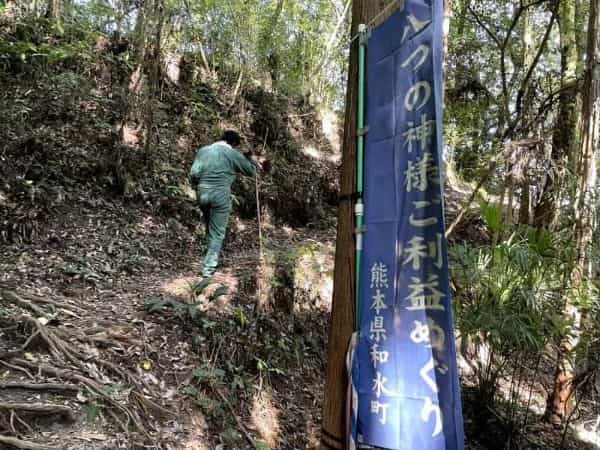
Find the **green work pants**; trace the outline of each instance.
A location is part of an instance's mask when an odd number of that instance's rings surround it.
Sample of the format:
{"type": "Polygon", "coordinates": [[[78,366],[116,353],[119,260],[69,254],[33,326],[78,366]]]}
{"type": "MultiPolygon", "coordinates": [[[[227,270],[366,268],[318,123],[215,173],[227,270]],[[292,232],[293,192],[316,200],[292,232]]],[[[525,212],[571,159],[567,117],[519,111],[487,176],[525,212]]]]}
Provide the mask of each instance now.
{"type": "Polygon", "coordinates": [[[206,276],[212,275],[218,265],[220,252],[225,235],[231,208],[231,195],[229,189],[218,189],[198,186],[198,197],[199,203],[204,219],[206,227],[206,237],[207,249],[203,264],[202,273],[206,276]]]}

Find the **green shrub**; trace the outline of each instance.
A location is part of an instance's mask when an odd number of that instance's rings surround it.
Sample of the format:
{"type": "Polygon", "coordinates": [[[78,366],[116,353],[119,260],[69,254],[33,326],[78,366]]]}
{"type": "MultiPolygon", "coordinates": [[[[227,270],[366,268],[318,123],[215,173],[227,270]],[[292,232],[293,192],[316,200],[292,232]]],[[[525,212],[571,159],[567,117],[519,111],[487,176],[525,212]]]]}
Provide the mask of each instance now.
{"type": "Polygon", "coordinates": [[[494,248],[489,246],[473,247],[467,244],[457,244],[449,248],[451,278],[453,290],[456,325],[462,340],[462,351],[469,353],[466,357],[471,360],[477,383],[478,397],[482,404],[491,404],[496,396],[499,380],[509,368],[511,363],[525,357],[530,358],[540,356],[547,344],[558,341],[566,329],[561,313],[564,296],[565,274],[569,273],[568,266],[554,249],[562,247],[547,233],[522,229],[514,233],[508,241],[500,243],[494,248]]]}

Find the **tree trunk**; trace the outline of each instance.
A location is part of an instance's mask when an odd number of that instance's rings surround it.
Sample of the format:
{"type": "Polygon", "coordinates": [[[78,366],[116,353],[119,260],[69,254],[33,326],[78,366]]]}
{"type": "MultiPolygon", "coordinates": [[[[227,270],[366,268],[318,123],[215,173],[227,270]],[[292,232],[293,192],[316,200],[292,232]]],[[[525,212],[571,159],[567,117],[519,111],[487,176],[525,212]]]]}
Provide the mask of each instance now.
{"type": "Polygon", "coordinates": [[[152,148],[156,145],[156,135],[155,128],[154,111],[156,107],[156,95],[158,91],[161,71],[162,57],[162,52],[161,45],[164,22],[164,7],[163,0],[154,0],[153,10],[154,38],[149,51],[145,52],[144,61],[145,71],[148,77],[148,85],[146,90],[145,115],[144,151],[145,165],[150,166],[153,161],[151,153],[152,148]]]}
{"type": "MultiPolygon", "coordinates": [[[[339,205],[332,309],[329,332],[328,347],[328,358],[323,408],[323,418],[322,449],[332,448],[339,449],[344,448],[345,430],[345,407],[347,396],[347,375],[345,365],[345,356],[354,327],[354,268],[353,203],[344,199],[339,205]]],[[[355,192],[356,148],[357,82],[358,40],[354,40],[350,50],[350,59],[348,73],[345,122],[340,189],[343,194],[355,192]]],[[[351,33],[353,37],[358,31],[358,24],[368,23],[389,4],[389,0],[355,0],[353,4],[351,33]]]]}
{"type": "Polygon", "coordinates": [[[536,207],[534,223],[537,227],[552,228],[556,221],[562,192],[564,175],[569,164],[573,159],[577,143],[578,114],[577,105],[577,72],[578,60],[575,0],[560,0],[559,11],[559,21],[561,48],[561,92],[559,98],[559,109],[553,136],[550,173],[546,178],[540,201],[536,207]]]}
{"type": "Polygon", "coordinates": [[[149,28],[150,14],[149,7],[145,1],[137,10],[137,16],[133,34],[131,58],[136,65],[129,78],[126,90],[127,94],[124,100],[122,122],[119,129],[120,139],[122,143],[129,143],[125,136],[126,133],[125,128],[132,124],[142,121],[142,94],[146,85],[146,78],[144,70],[145,62],[147,58],[147,37],[149,28]]]}
{"type": "Polygon", "coordinates": [[[64,0],[63,9],[63,17],[69,18],[72,15],[74,6],[74,0],[64,0]]]}
{"type": "Polygon", "coordinates": [[[585,273],[594,231],[593,227],[595,211],[595,192],[597,181],[597,174],[595,150],[600,133],[600,6],[596,0],[590,0],[590,10],[585,77],[583,89],[581,140],[577,162],[577,187],[575,207],[576,220],[575,235],[577,252],[571,275],[571,296],[566,296],[564,313],[571,321],[569,336],[560,344],[554,388],[548,399],[546,417],[554,422],[562,421],[569,415],[574,390],[573,381],[575,376],[574,351],[579,341],[581,313],[573,301],[572,295],[576,295],[586,277],[585,273]]]}
{"type": "Polygon", "coordinates": [[[584,77],[585,65],[584,57],[586,50],[586,32],[585,21],[587,5],[586,6],[587,0],[575,0],[575,13],[576,43],[578,56],[577,61],[577,79],[581,81],[584,77]]]}
{"type": "Polygon", "coordinates": [[[15,0],[7,0],[4,6],[4,9],[0,15],[0,19],[6,19],[7,21],[15,18],[17,10],[17,5],[15,0]]]}
{"type": "Polygon", "coordinates": [[[145,47],[146,37],[147,20],[146,16],[147,12],[147,2],[143,2],[137,9],[137,17],[133,33],[133,57],[139,59],[143,57],[145,47]]]}
{"type": "Polygon", "coordinates": [[[528,160],[525,169],[524,180],[521,184],[520,209],[519,207],[518,223],[521,225],[530,225],[530,208],[531,204],[530,187],[530,177],[528,172],[529,168],[529,162],[528,160]]]}
{"type": "Polygon", "coordinates": [[[514,204],[513,206],[515,188],[514,181],[511,176],[508,181],[507,190],[507,199],[508,197],[507,205],[506,218],[505,227],[511,227],[514,223],[514,204]]]}
{"type": "Polygon", "coordinates": [[[284,0],[278,0],[275,10],[268,23],[267,28],[265,28],[261,34],[259,45],[261,55],[263,56],[265,64],[270,76],[271,86],[273,91],[276,91],[279,78],[280,62],[280,58],[277,49],[277,44],[274,44],[271,36],[275,31],[281,15],[283,11],[284,0]]]}
{"type": "MultiPolygon", "coordinates": [[[[525,160],[523,167],[523,175],[520,181],[521,192],[518,219],[519,225],[530,225],[530,181],[529,167],[531,159],[530,150],[526,149],[527,153],[522,156],[525,160]]],[[[522,31],[521,35],[522,53],[521,65],[526,70],[533,64],[536,52],[533,44],[532,27],[532,13],[530,9],[526,9],[522,14],[522,31]]],[[[526,121],[531,116],[530,111],[530,101],[524,101],[522,113],[526,121]]],[[[524,93],[526,99],[529,93],[524,93]]]]}
{"type": "Polygon", "coordinates": [[[443,73],[442,96],[442,103],[444,103],[445,96],[445,92],[447,80],[447,62],[448,46],[448,42],[450,31],[452,13],[452,9],[451,0],[444,0],[444,11],[443,34],[443,57],[442,61],[443,67],[443,73]]]}
{"type": "MultiPolygon", "coordinates": [[[[337,46],[340,40],[339,33],[342,26],[345,22],[351,5],[351,0],[346,0],[346,2],[342,13],[338,16],[336,25],[328,37],[326,46],[321,57],[321,61],[313,71],[307,70],[305,68],[305,73],[310,77],[309,81],[314,78],[311,75],[312,73],[319,83],[323,81],[322,72],[323,68],[328,64],[334,54],[338,51],[337,46]]],[[[316,90],[321,98],[321,86],[316,90]]]]}
{"type": "Polygon", "coordinates": [[[47,18],[59,22],[62,16],[63,8],[63,4],[62,0],[48,0],[47,4],[46,15],[47,18]]]}

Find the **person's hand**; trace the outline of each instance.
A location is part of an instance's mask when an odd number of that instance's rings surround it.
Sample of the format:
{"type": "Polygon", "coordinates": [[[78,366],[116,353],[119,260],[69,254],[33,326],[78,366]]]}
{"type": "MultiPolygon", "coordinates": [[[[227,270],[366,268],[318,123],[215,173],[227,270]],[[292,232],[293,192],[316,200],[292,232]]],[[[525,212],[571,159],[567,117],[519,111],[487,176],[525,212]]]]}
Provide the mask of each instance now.
{"type": "Polygon", "coordinates": [[[271,161],[263,157],[264,158],[259,158],[259,160],[258,162],[261,168],[264,172],[270,172],[272,167],[271,162],[271,161]]]}

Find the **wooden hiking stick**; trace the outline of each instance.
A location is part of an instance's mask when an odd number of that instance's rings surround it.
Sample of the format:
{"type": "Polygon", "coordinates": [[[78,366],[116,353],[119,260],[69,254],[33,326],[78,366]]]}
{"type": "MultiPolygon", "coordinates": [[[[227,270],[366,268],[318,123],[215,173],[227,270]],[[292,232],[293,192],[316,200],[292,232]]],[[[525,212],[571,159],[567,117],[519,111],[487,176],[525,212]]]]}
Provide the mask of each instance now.
{"type": "MultiPolygon", "coordinates": [[[[255,187],[256,195],[257,215],[258,229],[259,241],[259,257],[261,262],[263,261],[264,255],[263,257],[262,240],[262,233],[261,212],[260,205],[259,182],[259,171],[257,170],[255,177],[255,187]]],[[[267,127],[263,143],[263,147],[261,153],[264,154],[266,147],[267,140],[268,136],[269,130],[267,127]]]]}
{"type": "Polygon", "coordinates": [[[255,189],[256,193],[257,215],[258,228],[259,246],[259,257],[261,261],[263,260],[262,241],[262,231],[261,222],[260,203],[259,186],[258,171],[255,176],[255,189]]]}
{"type": "MultiPolygon", "coordinates": [[[[262,297],[263,289],[262,289],[264,266],[264,258],[262,240],[262,225],[261,216],[260,197],[259,170],[256,171],[255,180],[256,201],[257,209],[258,234],[259,244],[259,260],[257,276],[257,306],[259,311],[266,309],[266,303],[262,297]]],[[[267,128],[263,144],[262,153],[265,151],[268,134],[268,128],[267,128]]]]}

